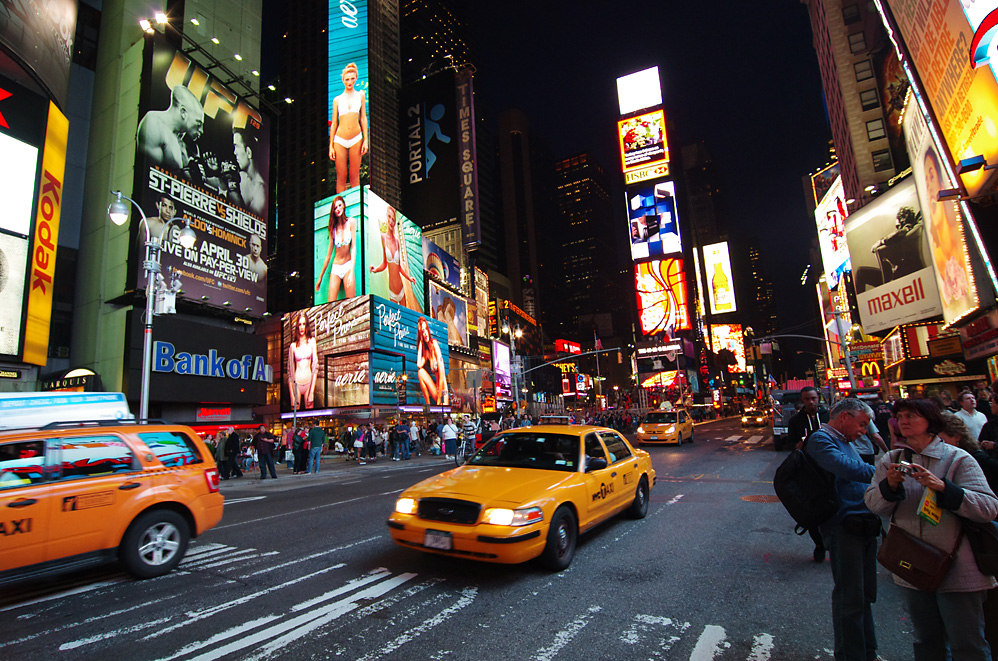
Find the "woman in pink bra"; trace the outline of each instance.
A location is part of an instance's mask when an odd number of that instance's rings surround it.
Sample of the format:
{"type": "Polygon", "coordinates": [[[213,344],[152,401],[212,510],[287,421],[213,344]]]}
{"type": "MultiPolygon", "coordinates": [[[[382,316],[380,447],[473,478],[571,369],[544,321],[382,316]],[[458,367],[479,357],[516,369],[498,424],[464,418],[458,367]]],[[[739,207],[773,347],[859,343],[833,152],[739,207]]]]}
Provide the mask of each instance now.
{"type": "Polygon", "coordinates": [[[394,208],[389,205],[386,212],[387,220],[387,228],[381,233],[383,254],[383,261],[378,267],[370,267],[370,273],[378,273],[387,269],[388,273],[388,280],[389,296],[393,302],[412,309],[416,309],[416,301],[407,301],[405,281],[412,283],[416,281],[408,272],[408,262],[404,244],[399,238],[398,233],[396,213],[394,208]]]}
{"type": "Polygon", "coordinates": [[[417,374],[421,391],[427,405],[449,405],[449,399],[445,368],[440,347],[431,333],[426,317],[420,316],[417,323],[417,345],[416,356],[417,374]]]}
{"type": "Polygon", "coordinates": [[[334,98],[332,108],[332,120],[330,126],[329,158],[334,162],[336,173],[336,192],[341,194],[345,189],[359,186],[361,158],[367,153],[369,147],[365,97],[363,92],[354,88],[358,78],[358,69],[355,63],[350,63],[343,69],[342,76],[345,91],[334,98]]]}
{"type": "Polygon", "coordinates": [[[288,375],[291,398],[295,409],[313,409],[314,392],[318,371],[318,364],[316,342],[309,326],[309,322],[305,311],[300,311],[294,325],[294,335],[295,339],[289,348],[288,361],[288,375]]]}
{"type": "Polygon", "coordinates": [[[316,284],[316,292],[320,291],[323,277],[332,258],[328,283],[328,303],[337,300],[342,281],[346,299],[355,296],[355,285],[354,268],[356,252],[355,231],[355,222],[347,217],[345,211],[345,201],[340,195],[333,198],[328,221],[328,248],[326,257],[316,284]]]}

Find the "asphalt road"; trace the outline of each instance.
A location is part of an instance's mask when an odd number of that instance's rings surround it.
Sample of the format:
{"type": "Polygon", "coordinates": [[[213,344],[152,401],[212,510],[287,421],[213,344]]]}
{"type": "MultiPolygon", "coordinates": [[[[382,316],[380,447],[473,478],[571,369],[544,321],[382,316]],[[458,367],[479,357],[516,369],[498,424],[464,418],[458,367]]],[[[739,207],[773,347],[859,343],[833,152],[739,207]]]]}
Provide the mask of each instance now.
{"type": "MultiPolygon", "coordinates": [[[[326,460],[318,476],[291,476],[281,466],[278,480],[259,481],[254,475],[222,483],[227,505],[223,523],[192,543],[180,570],[159,579],[136,582],[115,567],[26,584],[0,592],[0,659],[345,659],[521,660],[586,659],[794,660],[831,658],[830,565],[811,562],[811,540],[794,535],[792,521],[772,494],[771,478],[784,453],[774,452],[768,430],[742,430],[734,420],[697,425],[694,444],[650,448],[658,475],[646,520],[615,519],[582,539],[571,567],[553,574],[534,564],[503,566],[433,556],[393,546],[384,523],[398,493],[411,484],[454,465],[441,458],[424,457],[406,462],[380,461],[363,466],[337,459],[326,460]]],[[[894,661],[911,657],[909,629],[888,572],[880,569],[880,597],[875,608],[882,657],[894,661]]]]}

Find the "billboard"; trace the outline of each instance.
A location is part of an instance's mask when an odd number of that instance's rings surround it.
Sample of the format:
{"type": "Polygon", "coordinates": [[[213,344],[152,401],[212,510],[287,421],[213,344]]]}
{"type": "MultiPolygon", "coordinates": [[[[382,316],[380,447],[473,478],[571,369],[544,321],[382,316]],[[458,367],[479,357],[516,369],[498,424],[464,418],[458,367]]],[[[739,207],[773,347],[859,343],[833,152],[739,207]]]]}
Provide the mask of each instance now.
{"type": "Polygon", "coordinates": [[[746,372],[746,359],[742,326],[738,324],[716,324],[710,326],[710,331],[713,349],[715,354],[724,349],[731,351],[735,358],[736,363],[727,365],[727,372],[746,372]]]}
{"type": "Polygon", "coordinates": [[[314,301],[316,305],[352,297],[358,294],[357,282],[362,282],[363,267],[362,260],[358,259],[358,246],[364,218],[360,188],[352,188],[339,195],[325,198],[314,205],[313,273],[315,278],[315,294],[314,301]]]}
{"type": "Polygon", "coordinates": [[[979,305],[974,276],[970,263],[963,225],[961,208],[957,200],[940,201],[938,197],[940,190],[952,188],[953,184],[942,166],[943,160],[930,139],[925,120],[914,104],[904,115],[904,133],[912,161],[911,165],[920,203],[920,207],[931,254],[931,261],[941,301],[943,317],[949,325],[977,309],[979,305]]]}
{"type": "Polygon", "coordinates": [[[511,400],[512,385],[511,376],[511,370],[510,349],[508,345],[492,340],[492,353],[495,395],[497,399],[511,400]]]}
{"type": "Polygon", "coordinates": [[[29,239],[0,232],[0,355],[19,358],[21,349],[23,310],[25,299],[25,288],[28,265],[29,239]]]}
{"type": "Polygon", "coordinates": [[[329,128],[329,152],[331,180],[335,182],[335,192],[342,193],[345,189],[369,184],[370,150],[369,106],[370,90],[368,47],[368,0],[328,0],[327,58],[329,115],[327,119],[329,128]]]}
{"type": "Polygon", "coordinates": [[[703,246],[705,274],[709,280],[706,285],[711,314],[715,315],[736,311],[736,304],[732,271],[729,258],[729,253],[727,241],[703,246]]]}
{"type": "Polygon", "coordinates": [[[845,225],[846,237],[852,257],[852,273],[861,320],[865,332],[872,333],[940,314],[942,309],[932,267],[928,241],[913,178],[908,178],[847,218],[845,225]]]}
{"type": "Polygon", "coordinates": [[[431,280],[428,284],[429,298],[429,313],[432,318],[445,324],[448,344],[470,348],[468,322],[468,307],[466,299],[439,286],[431,280]]]}
{"type": "Polygon", "coordinates": [[[337,301],[286,314],[282,320],[284,369],[285,381],[282,385],[282,410],[288,412],[294,410],[308,410],[369,404],[369,350],[371,346],[371,297],[361,296],[341,301],[337,301]]]}
{"type": "Polygon", "coordinates": [[[850,255],[845,235],[845,223],[848,213],[841,177],[837,177],[830,186],[815,208],[815,218],[820,249],[826,278],[829,288],[834,289],[838,284],[843,272],[850,269],[850,255]]]}
{"type": "Polygon", "coordinates": [[[619,120],[617,124],[619,145],[622,162],[622,170],[625,174],[630,171],[669,163],[669,153],[666,135],[664,111],[659,109],[630,118],[619,120]]]}
{"type": "Polygon", "coordinates": [[[663,335],[671,339],[677,330],[691,330],[686,296],[686,285],[682,258],[669,258],[634,265],[637,305],[642,333],[646,336],[663,335]]]}
{"type": "Polygon", "coordinates": [[[655,256],[669,255],[682,252],[678,219],[676,211],[676,198],[675,183],[671,181],[660,181],[641,184],[629,187],[626,193],[632,259],[637,260],[655,256]]]}
{"type": "Polygon", "coordinates": [[[834,162],[811,176],[812,193],[815,207],[817,207],[834,183],[840,176],[840,167],[838,162],[834,162]]]}
{"type": "Polygon", "coordinates": [[[661,105],[663,101],[659,70],[657,66],[616,78],[619,111],[619,115],[626,115],[643,109],[661,105]]]}
{"type": "MultiPolygon", "coordinates": [[[[153,49],[146,72],[136,142],[136,199],[146,215],[150,237],[163,237],[161,260],[164,276],[172,269],[181,276],[185,298],[260,316],[266,311],[268,190],[270,135],[269,121],[208,71],[200,67],[157,34],[146,43],[153,49]],[[198,238],[193,248],[185,249],[175,240],[183,224],[171,223],[168,235],[162,235],[171,217],[187,219],[198,238]]],[[[144,268],[146,230],[133,214],[133,274],[140,288],[146,286],[144,268]]]]}
{"type": "Polygon", "coordinates": [[[473,75],[471,67],[466,67],[457,74],[458,150],[460,177],[460,187],[459,194],[461,202],[460,216],[465,246],[470,249],[477,247],[481,242],[480,203],[478,187],[477,150],[473,87],[473,75]]]}
{"type": "Polygon", "coordinates": [[[0,2],[0,41],[19,63],[34,74],[34,79],[38,81],[52,99],[64,110],[69,96],[69,80],[77,23],[77,0],[47,0],[43,2],[29,2],[25,0],[0,2]]]}
{"type": "Polygon", "coordinates": [[[365,245],[365,269],[366,293],[383,297],[417,312],[422,312],[424,308],[422,233],[417,225],[365,186],[363,190],[365,245]]]}
{"type": "Polygon", "coordinates": [[[449,253],[427,238],[422,237],[422,249],[424,270],[439,280],[455,288],[461,289],[461,269],[459,261],[449,253]]]}
{"type": "Polygon", "coordinates": [[[447,378],[449,363],[449,352],[446,327],[443,323],[379,297],[371,297],[371,338],[372,346],[370,375],[372,404],[402,404],[397,395],[398,381],[404,373],[405,403],[428,406],[449,405],[451,398],[447,378]]]}
{"type": "MultiPolygon", "coordinates": [[[[995,7],[994,2],[925,2],[921,0],[886,0],[905,44],[910,59],[921,81],[926,102],[934,114],[942,137],[954,159],[962,159],[982,154],[989,163],[998,163],[998,133],[993,130],[995,118],[998,114],[998,82],[996,78],[996,62],[989,62],[988,55],[994,51],[991,36],[982,33],[979,40],[975,32],[982,28],[986,34],[991,30],[985,19],[995,7]]],[[[991,175],[990,171],[980,169],[960,176],[970,195],[980,194],[991,175]]]]}
{"type": "Polygon", "coordinates": [[[478,334],[484,337],[489,331],[489,320],[488,277],[486,273],[477,267],[474,267],[474,276],[475,296],[478,334]]]}

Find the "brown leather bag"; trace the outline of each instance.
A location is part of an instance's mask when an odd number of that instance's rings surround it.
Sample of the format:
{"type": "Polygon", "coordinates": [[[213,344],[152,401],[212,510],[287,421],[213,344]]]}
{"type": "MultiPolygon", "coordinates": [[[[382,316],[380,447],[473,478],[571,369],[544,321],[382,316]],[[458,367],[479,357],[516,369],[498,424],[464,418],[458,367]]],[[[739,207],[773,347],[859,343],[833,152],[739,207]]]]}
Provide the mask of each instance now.
{"type": "Polygon", "coordinates": [[[880,564],[903,580],[919,590],[930,592],[936,591],[946,577],[963,537],[963,529],[959,534],[952,550],[948,552],[940,549],[907,532],[895,524],[893,518],[887,534],[878,552],[877,559],[880,564]]]}

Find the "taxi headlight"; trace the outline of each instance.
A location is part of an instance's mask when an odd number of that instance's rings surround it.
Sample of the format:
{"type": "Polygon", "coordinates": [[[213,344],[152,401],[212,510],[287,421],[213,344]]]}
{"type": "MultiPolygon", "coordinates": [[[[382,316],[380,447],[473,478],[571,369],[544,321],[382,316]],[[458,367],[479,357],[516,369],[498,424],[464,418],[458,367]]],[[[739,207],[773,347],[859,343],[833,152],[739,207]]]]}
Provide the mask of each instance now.
{"type": "Polygon", "coordinates": [[[416,512],[417,508],[417,501],[412,498],[401,498],[396,501],[395,510],[396,512],[402,514],[412,514],[416,512]]]}
{"type": "Polygon", "coordinates": [[[523,526],[542,521],[543,519],[543,513],[540,507],[530,507],[516,510],[503,508],[490,508],[485,511],[483,518],[483,523],[495,525],[512,526],[523,526]]]}
{"type": "Polygon", "coordinates": [[[637,429],[637,433],[641,433],[641,434],[645,433],[644,427],[639,425],[639,426],[637,429]]]}
{"type": "Polygon", "coordinates": [[[741,422],[747,422],[748,420],[748,418],[743,416],[741,420],[743,421],[741,422]]]}

